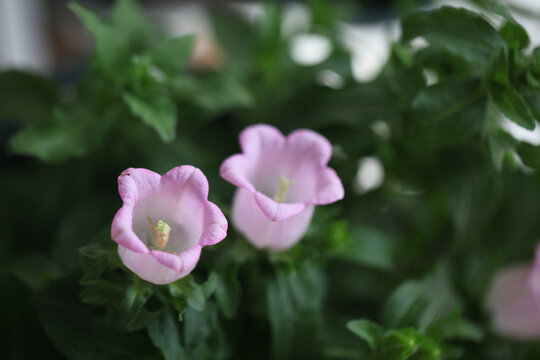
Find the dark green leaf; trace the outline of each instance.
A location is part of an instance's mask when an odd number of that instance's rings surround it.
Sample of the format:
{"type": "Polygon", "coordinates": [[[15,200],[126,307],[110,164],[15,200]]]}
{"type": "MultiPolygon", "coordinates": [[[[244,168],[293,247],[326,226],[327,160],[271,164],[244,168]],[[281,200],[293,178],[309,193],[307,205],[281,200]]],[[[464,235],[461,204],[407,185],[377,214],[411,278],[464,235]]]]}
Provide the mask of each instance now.
{"type": "Polygon", "coordinates": [[[517,151],[520,157],[524,164],[532,168],[536,169],[540,168],[540,147],[524,142],[519,144],[517,151]]]}
{"type": "Polygon", "coordinates": [[[124,93],[123,98],[124,102],[127,104],[133,115],[141,119],[146,124],[154,129],[158,134],[162,141],[166,142],[170,142],[175,138],[176,130],[177,116],[176,107],[173,101],[165,94],[148,94],[143,97],[138,96],[127,93],[124,93]]]}
{"type": "Polygon", "coordinates": [[[11,272],[21,281],[27,286],[33,290],[42,290],[52,281],[61,277],[61,272],[57,265],[47,256],[40,254],[31,254],[33,255],[28,255],[14,262],[10,267],[11,272]]]}
{"type": "Polygon", "coordinates": [[[179,71],[187,62],[190,56],[193,47],[194,39],[193,35],[184,36],[165,40],[159,43],[153,48],[150,51],[149,55],[153,63],[165,72],[173,75],[179,71]]]}
{"type": "Polygon", "coordinates": [[[373,350],[377,350],[379,342],[380,342],[384,332],[382,328],[379,324],[373,322],[365,319],[355,320],[347,322],[347,328],[356,335],[363,339],[369,346],[373,350]]]}
{"type": "Polygon", "coordinates": [[[53,107],[57,101],[58,91],[54,83],[40,75],[26,72],[14,71],[7,71],[5,72],[0,72],[0,119],[7,118],[11,118],[18,121],[27,123],[48,120],[52,117],[53,111],[53,107]]]}
{"type": "Polygon", "coordinates": [[[77,15],[82,21],[86,29],[93,36],[96,46],[96,59],[99,65],[104,69],[110,71],[119,66],[127,57],[128,50],[125,40],[119,32],[99,19],[97,15],[88,10],[76,3],[71,3],[69,6],[77,15]]]}
{"type": "Polygon", "coordinates": [[[520,94],[512,87],[495,86],[492,91],[493,100],[499,111],[500,111],[509,119],[519,125],[529,130],[534,129],[536,123],[534,118],[528,105],[520,94]]]}
{"type": "Polygon", "coordinates": [[[494,55],[498,53],[501,48],[505,47],[505,43],[496,30],[478,14],[464,9],[444,6],[436,10],[430,11],[418,11],[405,17],[402,22],[403,32],[402,41],[409,41],[419,36],[424,37],[431,45],[443,47],[453,54],[464,59],[469,63],[475,65],[486,66],[494,55]]]}
{"type": "Polygon", "coordinates": [[[515,139],[506,133],[501,131],[494,134],[490,135],[489,140],[489,147],[493,163],[496,169],[499,171],[502,169],[504,160],[514,148],[517,143],[515,139]]]}
{"type": "Polygon", "coordinates": [[[195,282],[191,276],[187,276],[169,285],[169,291],[172,296],[178,298],[184,298],[189,306],[198,311],[204,310],[205,304],[205,295],[203,289],[200,285],[195,282]]]}
{"type": "Polygon", "coordinates": [[[88,136],[86,123],[79,119],[71,118],[61,111],[56,111],[52,120],[27,127],[19,132],[11,138],[9,144],[12,151],[19,154],[34,156],[43,161],[48,162],[60,162],[72,157],[81,157],[87,153],[88,149],[88,136]]]}
{"type": "Polygon", "coordinates": [[[384,269],[390,269],[393,265],[394,238],[385,233],[368,227],[360,226],[355,226],[352,230],[350,236],[351,239],[338,255],[340,259],[353,262],[365,266],[384,269]]]}
{"type": "Polygon", "coordinates": [[[180,335],[178,330],[176,317],[171,314],[170,312],[163,309],[153,321],[149,323],[147,330],[148,330],[148,334],[153,344],[159,349],[166,360],[172,360],[185,359],[186,355],[180,341],[180,335]]]}
{"type": "Polygon", "coordinates": [[[42,299],[38,305],[38,313],[45,332],[58,349],[68,358],[85,360],[98,359],[141,359],[150,357],[153,350],[147,339],[139,334],[119,331],[108,326],[104,321],[81,309],[68,304],[42,299]]]}

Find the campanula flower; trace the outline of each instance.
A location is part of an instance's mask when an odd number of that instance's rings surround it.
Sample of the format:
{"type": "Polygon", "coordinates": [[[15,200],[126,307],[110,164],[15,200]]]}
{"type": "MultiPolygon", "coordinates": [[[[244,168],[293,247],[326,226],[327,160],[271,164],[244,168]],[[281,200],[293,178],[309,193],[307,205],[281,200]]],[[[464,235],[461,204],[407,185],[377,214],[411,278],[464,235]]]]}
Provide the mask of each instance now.
{"type": "Polygon", "coordinates": [[[202,247],[220,242],[226,236],[227,221],[218,207],[207,200],[209,186],[206,178],[200,170],[192,166],[184,165],[172,169],[162,176],[147,169],[130,168],[121,173],[118,179],[118,188],[123,205],[112,220],[111,237],[118,245],[118,253],[124,265],[144,280],[157,284],[166,284],[184,277],[193,270],[199,259],[202,247]]]}
{"type": "Polygon", "coordinates": [[[227,181],[238,187],[233,200],[232,213],[233,224],[256,248],[266,248],[276,251],[285,250],[297,243],[305,232],[311,220],[315,205],[329,204],[343,198],[344,194],[343,186],[335,171],[326,166],[331,157],[332,147],[328,140],[316,132],[305,129],[296,130],[285,137],[276,127],[260,124],[251,126],[242,131],[239,137],[242,153],[230,156],[221,165],[220,174],[227,181]]]}
{"type": "Polygon", "coordinates": [[[492,315],[492,321],[494,330],[501,335],[517,339],[525,340],[540,339],[540,307],[539,298],[537,293],[538,289],[537,277],[538,265],[533,267],[528,264],[504,268],[496,274],[487,295],[487,306],[492,315]]]}

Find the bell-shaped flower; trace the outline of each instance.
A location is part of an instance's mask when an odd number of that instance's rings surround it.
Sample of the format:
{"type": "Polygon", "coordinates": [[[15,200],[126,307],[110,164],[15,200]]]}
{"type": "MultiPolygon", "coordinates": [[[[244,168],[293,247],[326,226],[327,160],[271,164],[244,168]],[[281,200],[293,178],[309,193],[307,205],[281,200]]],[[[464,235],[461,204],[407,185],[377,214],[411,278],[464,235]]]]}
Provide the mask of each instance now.
{"type": "Polygon", "coordinates": [[[227,181],[238,187],[234,197],[232,211],[233,224],[256,248],[266,248],[276,251],[285,250],[297,243],[305,232],[311,220],[315,205],[329,204],[343,198],[344,194],[343,186],[335,171],[326,166],[331,157],[332,147],[328,140],[316,132],[305,129],[296,130],[285,137],[278,129],[269,125],[260,124],[251,126],[243,130],[239,137],[242,153],[230,156],[221,165],[220,174],[227,181]]]}
{"type": "Polygon", "coordinates": [[[167,284],[184,277],[192,271],[198,262],[202,247],[218,243],[226,236],[227,226],[226,219],[218,207],[207,200],[209,187],[206,177],[200,170],[192,166],[184,165],[172,169],[162,176],[146,169],[128,168],[118,177],[118,187],[123,205],[112,220],[111,237],[118,245],[118,253],[124,265],[144,280],[157,284],[167,284]]]}
{"type": "Polygon", "coordinates": [[[503,336],[523,340],[540,339],[540,306],[538,294],[539,285],[538,280],[538,271],[539,269],[538,264],[533,267],[528,264],[506,267],[495,275],[490,288],[487,294],[487,308],[491,312],[494,331],[503,336]]]}

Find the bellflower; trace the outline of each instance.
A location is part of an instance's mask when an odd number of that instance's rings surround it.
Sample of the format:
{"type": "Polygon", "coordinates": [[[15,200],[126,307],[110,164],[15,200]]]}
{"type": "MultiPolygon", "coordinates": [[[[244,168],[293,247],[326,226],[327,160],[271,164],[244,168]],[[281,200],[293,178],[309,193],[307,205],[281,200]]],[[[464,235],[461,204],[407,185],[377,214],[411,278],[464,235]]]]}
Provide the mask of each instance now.
{"type": "Polygon", "coordinates": [[[242,131],[239,138],[242,153],[230,156],[221,165],[220,174],[227,181],[238,187],[233,200],[232,215],[234,225],[256,248],[266,248],[276,251],[285,250],[298,242],[305,232],[310,222],[315,205],[329,204],[343,198],[344,194],[343,186],[335,171],[326,166],[331,157],[332,147],[328,140],[316,132],[305,129],[296,130],[285,137],[278,129],[269,125],[260,124],[251,126],[242,131]]]}
{"type": "Polygon", "coordinates": [[[144,280],[157,284],[166,284],[177,280],[187,275],[193,270],[199,259],[202,247],[220,242],[226,236],[227,221],[218,207],[207,200],[209,186],[206,178],[200,170],[191,166],[183,165],[172,169],[162,176],[146,169],[130,168],[121,173],[118,179],[118,188],[123,205],[112,220],[111,237],[118,245],[118,253],[124,265],[144,280]]]}
{"type": "Polygon", "coordinates": [[[533,267],[528,264],[514,266],[503,269],[496,274],[487,295],[487,306],[492,315],[492,319],[494,330],[501,335],[517,339],[525,340],[540,339],[540,306],[538,293],[539,287],[538,279],[539,261],[539,254],[537,250],[537,263],[533,267]]]}

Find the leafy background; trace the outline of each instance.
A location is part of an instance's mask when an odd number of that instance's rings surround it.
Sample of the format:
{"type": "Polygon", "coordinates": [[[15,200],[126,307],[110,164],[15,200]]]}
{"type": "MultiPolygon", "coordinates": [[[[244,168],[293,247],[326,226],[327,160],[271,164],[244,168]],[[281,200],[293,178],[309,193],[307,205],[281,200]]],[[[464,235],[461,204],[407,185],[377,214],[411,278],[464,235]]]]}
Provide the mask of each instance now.
{"type": "Polygon", "coordinates": [[[306,2],[312,19],[309,33],[326,36],[332,43],[332,54],[320,64],[303,67],[290,60],[288,39],[281,32],[283,5],[266,2],[264,16],[253,25],[219,8],[210,14],[225,59],[223,67],[210,71],[194,70],[188,62],[194,37],[168,38],[148,22],[135,1],[119,0],[104,18],[75,3],[70,6],[95,42],[95,53],[78,80],[68,84],[27,72],[9,71],[0,73],[1,205],[0,210],[1,314],[7,321],[4,351],[12,359],[44,357],[83,359],[299,359],[537,359],[540,355],[539,342],[522,343],[494,335],[483,300],[494,272],[509,264],[530,261],[540,232],[540,175],[540,149],[511,137],[500,125],[502,115],[524,128],[533,129],[540,117],[540,49],[529,49],[529,36],[503,6],[482,2],[497,26],[477,13],[447,6],[431,11],[415,11],[416,1],[396,1],[395,8],[401,15],[402,37],[392,45],[390,58],[375,81],[355,82],[350,67],[351,55],[340,40],[339,23],[354,14],[359,4],[340,5],[322,0],[306,2]],[[160,173],[180,164],[192,164],[202,169],[210,181],[210,198],[228,214],[234,188],[218,177],[218,167],[225,157],[238,151],[237,135],[246,125],[263,122],[273,124],[286,133],[302,126],[322,133],[337,147],[331,163],[343,181],[347,193],[344,201],[317,209],[311,226],[301,243],[283,254],[257,252],[231,227],[225,242],[205,250],[194,274],[168,286],[155,286],[139,279],[124,268],[109,237],[110,221],[121,204],[116,188],[116,178],[126,167],[145,167],[160,173]],[[366,156],[378,157],[384,168],[384,182],[378,189],[361,195],[353,190],[359,159],[366,156]],[[332,70],[344,79],[338,89],[319,84],[317,76],[321,70],[332,70]],[[374,122],[386,124],[388,135],[374,130],[374,122]],[[413,46],[417,37],[425,38],[426,47],[413,46]]]}

